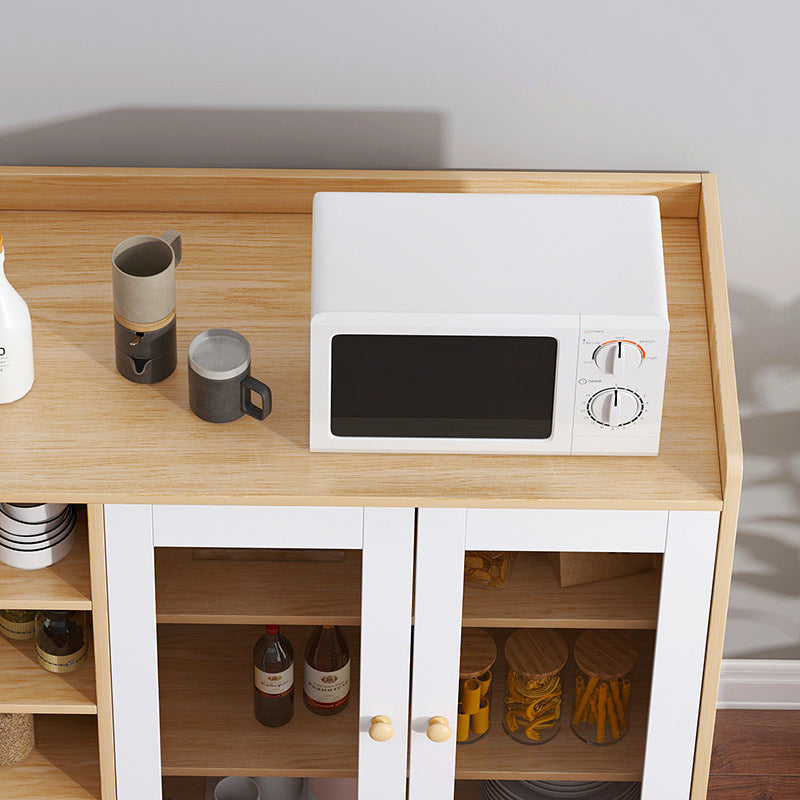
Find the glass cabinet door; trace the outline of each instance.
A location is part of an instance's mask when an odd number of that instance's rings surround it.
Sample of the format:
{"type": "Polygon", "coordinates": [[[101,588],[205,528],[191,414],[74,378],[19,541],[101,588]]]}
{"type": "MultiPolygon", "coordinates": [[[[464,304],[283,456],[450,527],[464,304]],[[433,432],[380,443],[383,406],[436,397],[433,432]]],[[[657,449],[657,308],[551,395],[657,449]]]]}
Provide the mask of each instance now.
{"type": "Polygon", "coordinates": [[[225,777],[250,777],[268,797],[272,779],[292,778],[301,799],[316,785],[321,793],[333,781],[346,781],[361,797],[405,798],[414,509],[119,506],[106,508],[106,528],[118,800],[168,797],[172,800],[202,800],[225,777]],[[293,715],[279,727],[264,726],[254,716],[254,646],[270,625],[277,626],[294,652],[293,715]],[[321,625],[331,641],[344,642],[351,660],[348,667],[319,662],[306,699],[304,689],[305,659],[310,642],[321,625]],[[349,670],[350,694],[346,705],[340,685],[349,670]]]}
{"type": "Polygon", "coordinates": [[[552,796],[593,797],[604,800],[689,798],[718,521],[717,512],[420,509],[418,520],[410,747],[410,800],[540,798],[552,796]]]}

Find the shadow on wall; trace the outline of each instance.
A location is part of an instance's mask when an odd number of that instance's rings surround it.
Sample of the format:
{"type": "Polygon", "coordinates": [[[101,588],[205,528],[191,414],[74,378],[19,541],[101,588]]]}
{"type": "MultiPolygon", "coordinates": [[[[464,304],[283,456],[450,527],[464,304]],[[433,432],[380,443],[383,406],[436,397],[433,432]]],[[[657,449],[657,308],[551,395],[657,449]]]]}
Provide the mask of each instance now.
{"type": "Polygon", "coordinates": [[[775,303],[749,292],[731,288],[730,297],[735,334],[734,345],[739,396],[742,407],[742,430],[744,453],[755,465],[745,473],[743,502],[737,542],[737,561],[746,562],[745,568],[734,565],[734,591],[728,617],[735,626],[738,621],[766,626],[780,640],[794,640],[795,644],[775,647],[759,645],[737,653],[737,657],[800,659],[800,626],[797,610],[800,599],[800,297],[786,303],[775,303]],[[738,608],[736,598],[736,587],[748,588],[761,593],[766,600],[766,610],[738,608]]]}
{"type": "Polygon", "coordinates": [[[442,166],[443,114],[428,110],[325,110],[131,107],[74,117],[0,134],[0,165],[34,166],[197,167],[244,168],[433,169],[442,166]]]}

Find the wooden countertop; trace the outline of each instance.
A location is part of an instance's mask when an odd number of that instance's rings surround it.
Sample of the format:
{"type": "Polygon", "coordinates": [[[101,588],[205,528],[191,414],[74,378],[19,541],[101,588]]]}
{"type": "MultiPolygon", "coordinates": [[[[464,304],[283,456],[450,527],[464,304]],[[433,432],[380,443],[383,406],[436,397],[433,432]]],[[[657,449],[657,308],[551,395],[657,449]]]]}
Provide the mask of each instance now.
{"type": "Polygon", "coordinates": [[[700,175],[603,175],[512,173],[322,173],[287,171],[96,170],[0,169],[0,227],[6,246],[6,274],[30,305],[34,326],[36,381],[31,394],[14,404],[0,407],[0,500],[32,501],[518,507],[721,509],[722,503],[718,434],[709,350],[700,226],[697,221],[700,175]],[[661,451],[658,457],[584,457],[349,454],[308,452],[308,386],[311,195],[316,188],[470,191],[603,191],[660,194],[663,220],[671,333],[661,451]],[[169,227],[182,232],[184,256],[178,271],[178,369],[168,380],[153,386],[133,385],[115,370],[109,257],[116,242],[135,233],[159,234],[169,227]],[[272,385],[274,412],[264,423],[246,417],[221,427],[198,420],[188,408],[186,348],[193,335],[208,327],[232,327],[252,342],[253,374],[272,385]]]}

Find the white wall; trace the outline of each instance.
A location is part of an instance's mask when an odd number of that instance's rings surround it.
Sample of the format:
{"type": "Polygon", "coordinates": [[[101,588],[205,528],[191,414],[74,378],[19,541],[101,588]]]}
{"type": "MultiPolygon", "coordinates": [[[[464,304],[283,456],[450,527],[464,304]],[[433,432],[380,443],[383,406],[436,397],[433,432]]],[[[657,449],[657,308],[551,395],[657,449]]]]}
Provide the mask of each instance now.
{"type": "Polygon", "coordinates": [[[0,2],[0,163],[237,166],[314,166],[710,170],[719,174],[747,457],[746,477],[727,646],[727,656],[800,658],[800,312],[800,237],[798,55],[799,5],[787,2],[734,3],[617,1],[596,2],[349,0],[143,2],[118,4],[108,1],[13,3],[0,2]]]}

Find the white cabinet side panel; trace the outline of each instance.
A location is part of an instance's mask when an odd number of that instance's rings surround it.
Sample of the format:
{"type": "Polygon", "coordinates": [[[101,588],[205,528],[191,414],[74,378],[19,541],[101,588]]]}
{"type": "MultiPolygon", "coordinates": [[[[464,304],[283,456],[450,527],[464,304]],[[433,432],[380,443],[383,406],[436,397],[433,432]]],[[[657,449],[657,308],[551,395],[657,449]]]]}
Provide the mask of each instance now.
{"type": "Polygon", "coordinates": [[[105,505],[106,567],[107,573],[114,735],[116,766],[117,800],[137,800],[161,798],[160,733],[157,658],[154,561],[151,506],[135,505],[105,505]]]}
{"type": "Polygon", "coordinates": [[[314,548],[361,549],[362,543],[363,511],[361,507],[228,506],[202,506],[156,505],[153,509],[154,541],[156,546],[173,547],[314,548]]]}
{"type": "Polygon", "coordinates": [[[719,520],[718,512],[670,511],[663,569],[645,757],[642,800],[687,800],[690,792],[714,570],[719,520]]]}
{"type": "Polygon", "coordinates": [[[413,670],[412,681],[410,767],[409,800],[452,800],[454,792],[456,734],[463,586],[463,569],[466,511],[462,509],[420,509],[418,513],[413,670]],[[434,742],[427,738],[428,720],[435,716],[447,717],[452,734],[446,742],[434,742]]]}
{"type": "Polygon", "coordinates": [[[408,736],[410,654],[414,545],[414,509],[366,508],[364,518],[364,541],[362,559],[362,595],[359,748],[359,797],[404,800],[406,793],[406,775],[408,736]],[[381,742],[372,740],[369,735],[371,718],[379,715],[389,716],[394,732],[392,739],[381,742]]]}
{"type": "Polygon", "coordinates": [[[668,511],[537,509],[468,509],[467,516],[466,550],[560,551],[565,552],[664,552],[668,511]]]}

